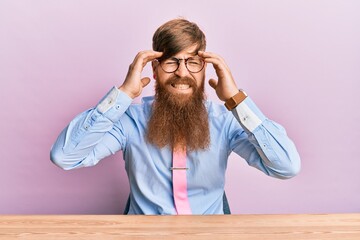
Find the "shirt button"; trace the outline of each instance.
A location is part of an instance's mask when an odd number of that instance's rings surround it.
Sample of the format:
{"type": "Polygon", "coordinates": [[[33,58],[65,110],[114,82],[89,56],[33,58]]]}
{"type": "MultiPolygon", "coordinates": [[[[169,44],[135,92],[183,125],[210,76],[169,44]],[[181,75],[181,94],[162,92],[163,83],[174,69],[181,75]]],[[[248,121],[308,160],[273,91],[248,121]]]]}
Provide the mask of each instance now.
{"type": "Polygon", "coordinates": [[[117,105],[116,108],[118,111],[120,109],[120,105],[117,105]]]}

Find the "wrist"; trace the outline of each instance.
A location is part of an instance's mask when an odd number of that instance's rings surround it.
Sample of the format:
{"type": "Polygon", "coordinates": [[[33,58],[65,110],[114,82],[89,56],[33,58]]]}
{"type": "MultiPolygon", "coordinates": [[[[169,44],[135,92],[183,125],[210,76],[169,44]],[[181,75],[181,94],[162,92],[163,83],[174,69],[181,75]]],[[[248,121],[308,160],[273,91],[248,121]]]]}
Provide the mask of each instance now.
{"type": "Polygon", "coordinates": [[[228,91],[225,97],[225,102],[236,95],[237,93],[238,95],[239,89],[236,87],[235,87],[230,90],[232,91],[228,91]]]}
{"type": "Polygon", "coordinates": [[[243,90],[239,89],[238,92],[231,97],[225,101],[225,106],[229,111],[233,109],[237,106],[243,101],[247,98],[247,94],[243,90]]]}
{"type": "Polygon", "coordinates": [[[122,86],[118,87],[119,90],[123,92],[131,98],[134,99],[136,97],[132,92],[127,90],[125,86],[124,88],[124,85],[120,85],[122,86]]]}

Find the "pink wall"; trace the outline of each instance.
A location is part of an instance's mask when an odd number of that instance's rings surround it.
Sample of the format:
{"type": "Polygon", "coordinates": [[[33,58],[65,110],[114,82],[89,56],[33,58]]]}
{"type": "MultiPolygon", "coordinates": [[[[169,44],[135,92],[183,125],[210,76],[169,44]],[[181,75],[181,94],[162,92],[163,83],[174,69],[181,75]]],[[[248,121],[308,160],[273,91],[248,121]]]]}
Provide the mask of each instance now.
{"type": "MultiPolygon", "coordinates": [[[[239,86],[248,92],[266,114],[286,127],[289,135],[296,143],[302,159],[302,170],[298,177],[285,181],[270,178],[250,167],[238,156],[232,155],[227,176],[227,192],[233,213],[328,213],[360,211],[360,152],[359,148],[360,128],[358,123],[360,119],[359,103],[360,75],[360,0],[319,0],[311,1],[298,0],[214,1],[177,1],[175,5],[166,1],[110,1],[90,0],[84,1],[0,0],[0,93],[1,97],[0,152],[0,214],[48,214],[73,213],[114,214],[122,212],[128,193],[128,185],[121,154],[108,158],[95,167],[65,172],[53,165],[49,159],[49,150],[57,135],[76,114],[96,104],[111,86],[120,84],[123,80],[129,64],[138,51],[151,48],[151,37],[156,28],[165,21],[181,15],[198,23],[207,34],[208,50],[222,55],[228,63],[239,86]]],[[[207,87],[209,98],[216,100],[215,94],[207,87]]],[[[148,87],[145,94],[151,94],[153,87],[148,87]]],[[[145,75],[150,75],[150,68],[146,67],[145,75]]],[[[209,69],[208,77],[214,76],[214,72],[209,69]]]]}

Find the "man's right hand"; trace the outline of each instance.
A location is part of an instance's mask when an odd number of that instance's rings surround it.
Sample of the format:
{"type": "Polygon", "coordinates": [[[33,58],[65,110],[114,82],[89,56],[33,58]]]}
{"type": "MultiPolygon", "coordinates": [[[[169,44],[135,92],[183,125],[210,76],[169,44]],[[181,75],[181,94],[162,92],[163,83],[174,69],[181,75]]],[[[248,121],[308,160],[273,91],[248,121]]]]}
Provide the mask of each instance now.
{"type": "Polygon", "coordinates": [[[138,53],[135,58],[133,62],[130,64],[128,72],[125,80],[121,86],[118,89],[126,93],[129,97],[133,98],[138,97],[141,93],[144,87],[150,83],[150,78],[148,77],[141,78],[141,74],[143,70],[143,69],[147,63],[156,59],[157,58],[161,57],[163,53],[161,52],[154,51],[150,50],[146,50],[148,51],[143,51],[138,53]]]}

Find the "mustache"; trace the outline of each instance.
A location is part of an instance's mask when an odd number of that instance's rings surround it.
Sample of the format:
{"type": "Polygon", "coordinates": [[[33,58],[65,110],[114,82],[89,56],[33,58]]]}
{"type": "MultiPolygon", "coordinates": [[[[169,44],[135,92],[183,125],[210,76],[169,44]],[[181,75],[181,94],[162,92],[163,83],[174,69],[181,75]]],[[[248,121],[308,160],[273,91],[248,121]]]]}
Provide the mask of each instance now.
{"type": "Polygon", "coordinates": [[[182,77],[174,76],[172,77],[165,83],[170,85],[177,84],[186,84],[193,88],[196,88],[197,86],[196,81],[194,79],[187,77],[182,77]]]}

